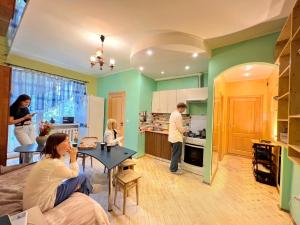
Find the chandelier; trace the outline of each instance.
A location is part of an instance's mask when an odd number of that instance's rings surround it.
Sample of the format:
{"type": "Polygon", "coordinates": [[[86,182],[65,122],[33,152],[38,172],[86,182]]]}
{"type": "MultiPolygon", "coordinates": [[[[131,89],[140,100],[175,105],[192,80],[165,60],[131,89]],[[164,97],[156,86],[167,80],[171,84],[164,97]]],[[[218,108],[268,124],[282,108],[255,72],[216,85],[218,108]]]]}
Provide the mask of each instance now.
{"type": "MultiPolygon", "coordinates": [[[[101,47],[96,51],[95,55],[94,55],[90,57],[90,61],[91,67],[96,66],[94,65],[99,64],[100,70],[102,70],[105,63],[104,56],[104,49],[103,45],[104,43],[105,37],[104,35],[100,35],[101,45],[101,47]]],[[[115,60],[111,58],[109,62],[109,66],[111,70],[114,68],[115,64],[115,60]]]]}

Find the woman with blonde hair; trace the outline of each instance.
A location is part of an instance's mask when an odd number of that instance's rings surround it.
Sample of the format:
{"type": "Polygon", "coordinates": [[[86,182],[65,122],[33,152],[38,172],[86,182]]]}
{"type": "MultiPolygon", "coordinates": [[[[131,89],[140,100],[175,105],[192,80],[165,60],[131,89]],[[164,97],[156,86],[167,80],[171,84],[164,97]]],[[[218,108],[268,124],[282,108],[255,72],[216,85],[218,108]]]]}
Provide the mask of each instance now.
{"type": "Polygon", "coordinates": [[[123,138],[124,137],[120,137],[117,131],[117,123],[115,119],[108,119],[107,124],[107,126],[104,135],[104,142],[106,142],[108,146],[112,146],[119,145],[121,146],[121,141],[123,138]]]}

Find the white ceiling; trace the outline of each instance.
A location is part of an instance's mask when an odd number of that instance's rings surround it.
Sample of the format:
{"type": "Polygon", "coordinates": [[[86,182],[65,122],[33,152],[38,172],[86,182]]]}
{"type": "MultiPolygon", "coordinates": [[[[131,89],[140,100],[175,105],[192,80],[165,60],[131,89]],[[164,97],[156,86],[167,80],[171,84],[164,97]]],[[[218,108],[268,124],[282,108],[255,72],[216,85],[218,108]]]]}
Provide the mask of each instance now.
{"type": "Polygon", "coordinates": [[[94,54],[99,43],[99,33],[107,36],[104,45],[104,55],[107,60],[112,56],[116,61],[116,67],[113,72],[123,71],[132,68],[144,67],[143,73],[154,78],[158,78],[188,74],[207,71],[210,52],[208,44],[213,40],[212,46],[219,46],[228,42],[236,42],[253,36],[253,32],[258,36],[274,31],[282,26],[282,22],[276,22],[288,15],[295,0],[228,0],[224,1],[214,0],[188,0],[184,1],[174,0],[154,0],[150,1],[142,0],[124,0],[120,1],[112,0],[107,1],[93,0],[86,1],[82,0],[71,1],[63,0],[30,0],[25,14],[12,46],[10,54],[15,54],[96,76],[111,74],[110,70],[106,67],[102,72],[97,68],[90,68],[89,61],[90,55],[94,54]],[[180,34],[182,42],[172,43],[171,35],[160,44],[149,42],[150,37],[160,37],[164,34],[180,34]],[[191,57],[193,49],[201,54],[195,59],[191,57]],[[144,53],[151,47],[154,53],[151,57],[144,53]],[[247,35],[234,35],[250,28],[252,32],[244,33],[247,35]],[[259,24],[264,24],[264,29],[255,29],[259,24]],[[217,39],[226,37],[226,41],[220,43],[217,39]],[[191,66],[188,71],[184,70],[185,65],[191,66]],[[163,69],[165,74],[160,74],[163,69]]]}
{"type": "Polygon", "coordinates": [[[223,76],[224,77],[226,82],[236,82],[250,80],[264,80],[269,78],[273,73],[277,72],[278,75],[278,66],[272,64],[264,63],[247,63],[249,64],[244,64],[232,67],[222,72],[221,76],[223,76]]]}

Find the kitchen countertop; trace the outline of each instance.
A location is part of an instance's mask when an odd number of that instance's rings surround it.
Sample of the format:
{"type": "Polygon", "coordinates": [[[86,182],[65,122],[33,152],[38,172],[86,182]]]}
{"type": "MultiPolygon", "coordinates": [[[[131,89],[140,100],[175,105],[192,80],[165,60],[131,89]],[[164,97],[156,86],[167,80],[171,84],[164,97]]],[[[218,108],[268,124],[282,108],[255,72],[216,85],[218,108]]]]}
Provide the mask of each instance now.
{"type": "Polygon", "coordinates": [[[168,135],[170,133],[166,130],[162,131],[151,131],[147,130],[146,132],[156,133],[168,135]]]}

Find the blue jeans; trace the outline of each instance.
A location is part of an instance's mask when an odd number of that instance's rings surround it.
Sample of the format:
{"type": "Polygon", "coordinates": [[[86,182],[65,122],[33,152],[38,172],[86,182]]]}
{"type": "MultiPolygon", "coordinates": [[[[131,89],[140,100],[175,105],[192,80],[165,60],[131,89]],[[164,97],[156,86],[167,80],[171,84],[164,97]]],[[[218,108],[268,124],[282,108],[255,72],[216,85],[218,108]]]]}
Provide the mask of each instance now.
{"type": "Polygon", "coordinates": [[[175,143],[171,143],[172,149],[172,153],[170,169],[171,172],[176,172],[178,169],[178,163],[180,160],[180,158],[182,150],[182,142],[177,142],[175,143]]]}
{"type": "Polygon", "coordinates": [[[89,180],[85,174],[79,174],[77,177],[69,179],[60,184],[57,189],[56,198],[54,206],[56,206],[68,198],[75,192],[80,192],[85,194],[88,195],[90,194],[93,188],[92,187],[89,180]],[[79,186],[79,190],[78,188],[79,186]]]}

